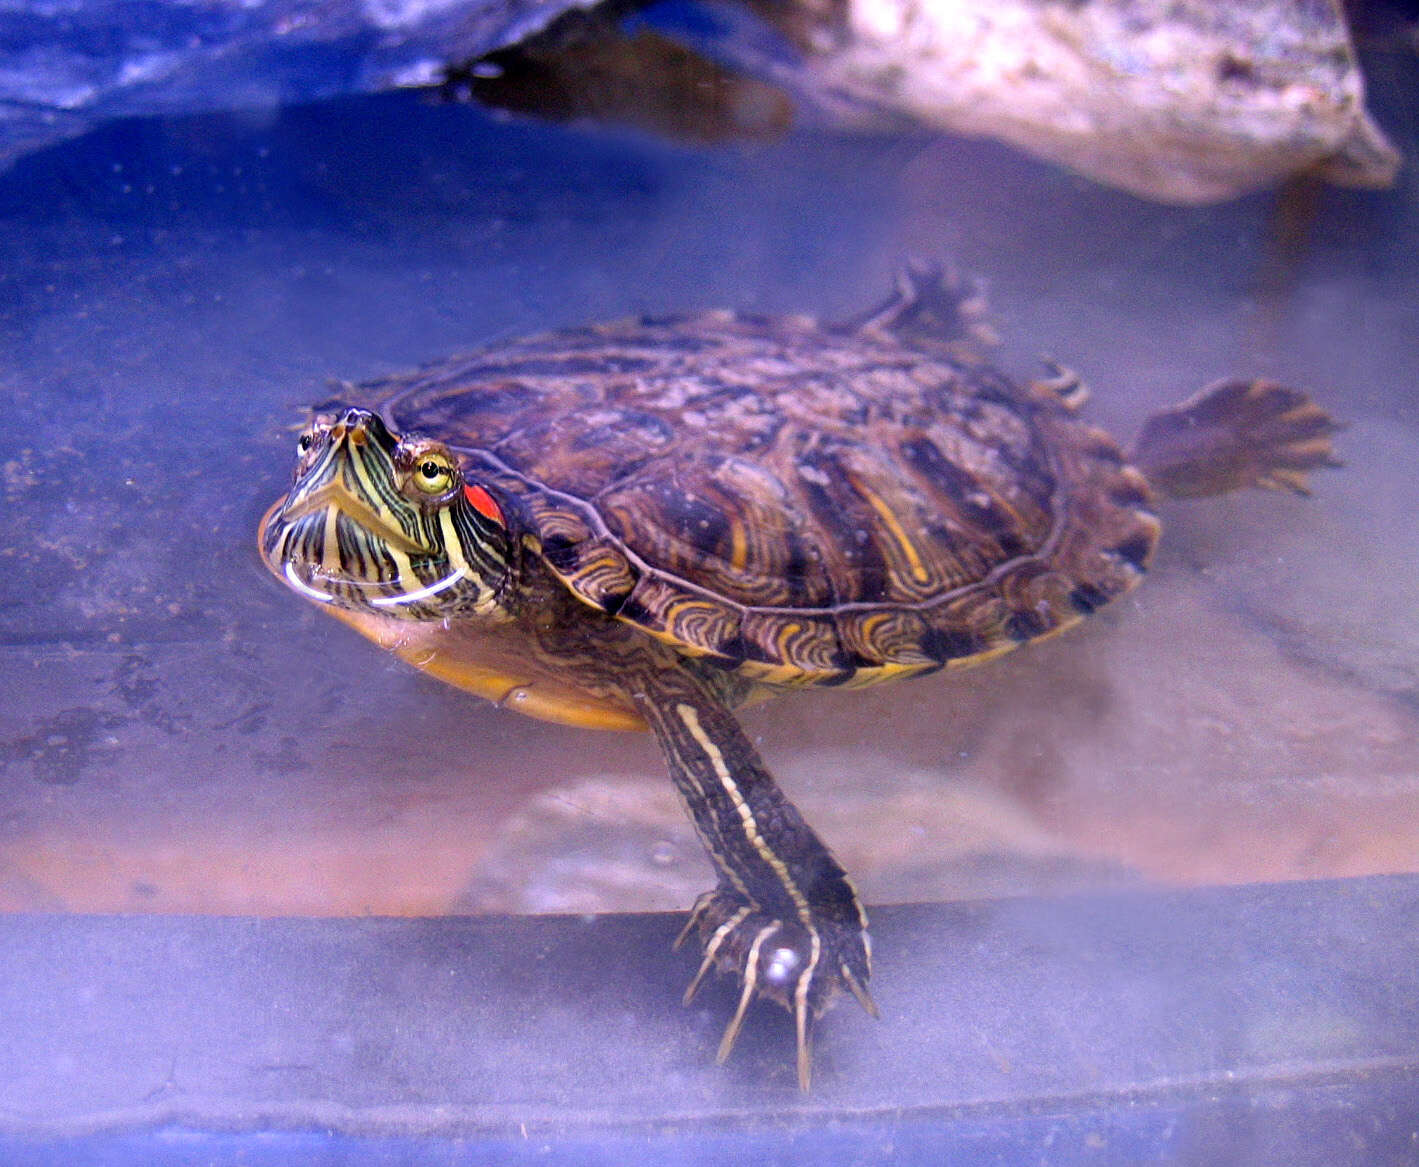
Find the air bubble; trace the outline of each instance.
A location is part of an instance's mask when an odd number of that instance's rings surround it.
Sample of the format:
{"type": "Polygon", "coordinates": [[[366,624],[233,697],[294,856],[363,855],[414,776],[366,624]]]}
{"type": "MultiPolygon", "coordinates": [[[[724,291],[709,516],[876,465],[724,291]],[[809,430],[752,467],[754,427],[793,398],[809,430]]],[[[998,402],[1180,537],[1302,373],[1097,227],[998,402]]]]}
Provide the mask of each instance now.
{"type": "Polygon", "coordinates": [[[802,957],[795,949],[785,946],[780,946],[771,951],[764,966],[763,975],[769,983],[777,985],[786,985],[792,982],[802,964],[802,957]]]}

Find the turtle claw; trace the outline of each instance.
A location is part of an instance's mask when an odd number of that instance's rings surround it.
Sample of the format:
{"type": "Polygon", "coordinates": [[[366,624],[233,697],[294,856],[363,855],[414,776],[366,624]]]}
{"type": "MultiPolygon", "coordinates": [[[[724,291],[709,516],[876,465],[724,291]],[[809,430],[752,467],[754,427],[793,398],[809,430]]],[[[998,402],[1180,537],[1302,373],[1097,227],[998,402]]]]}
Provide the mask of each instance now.
{"type": "Polygon", "coordinates": [[[802,1092],[806,1093],[811,1089],[812,1061],[810,1025],[805,1007],[800,1005],[794,1009],[797,1046],[796,1064],[799,1087],[802,1092]]]}
{"type": "Polygon", "coordinates": [[[754,990],[754,978],[748,975],[744,981],[739,1001],[734,1013],[726,1026],[716,1053],[716,1064],[722,1065],[726,1062],[737,1040],[749,1004],[752,999],[754,990]]]}
{"type": "Polygon", "coordinates": [[[678,951],[689,937],[698,927],[702,917],[708,909],[714,893],[710,892],[701,895],[691,910],[684,925],[672,944],[672,951],[678,951]]]}
{"type": "Polygon", "coordinates": [[[716,1063],[726,1062],[742,1029],[750,1003],[759,996],[775,1000],[793,1015],[797,1050],[796,1062],[799,1085],[805,1091],[810,1088],[812,1067],[811,1034],[813,1024],[841,989],[847,989],[873,1018],[880,1015],[865,986],[871,961],[865,932],[857,921],[850,927],[834,916],[812,912],[809,921],[777,919],[739,899],[737,895],[717,890],[701,897],[676,942],[676,947],[697,930],[705,943],[703,959],[684,996],[686,1005],[692,1001],[711,969],[738,974],[742,983],[739,998],[717,1048],[716,1063]]]}
{"type": "MultiPolygon", "coordinates": [[[[682,1002],[687,1006],[692,1003],[706,975],[715,966],[722,944],[750,913],[750,908],[741,907],[711,933],[705,945],[705,952],[700,967],[685,992],[682,1002]]],[[[675,948],[679,948],[692,928],[697,926],[708,907],[705,903],[706,897],[702,897],[675,943],[675,948]]],[[[723,1062],[729,1050],[722,1044],[722,1052],[719,1061],[723,1062]]],[[[752,987],[753,976],[745,975],[746,986],[752,987]]],[[[736,1019],[740,1018],[747,1002],[742,1002],[736,1019]]],[[[733,1040],[727,1032],[728,1045],[732,1046],[733,1040]]],[[[733,1032],[737,1035],[737,1024],[732,1023],[733,1032]]]]}
{"type": "Polygon", "coordinates": [[[875,1020],[881,1018],[880,1010],[871,996],[864,982],[858,979],[847,964],[843,962],[839,969],[843,982],[864,1010],[875,1020]]]}
{"type": "MultiPolygon", "coordinates": [[[[741,1031],[746,1012],[759,986],[762,946],[782,931],[783,925],[777,919],[759,929],[751,943],[742,971],[742,988],[737,1006],[723,1034],[716,1055],[716,1063],[721,1065],[726,1062],[741,1031]]],[[[794,986],[792,1010],[794,1016],[797,1048],[797,1072],[800,1088],[807,1092],[811,1082],[811,1060],[810,1019],[807,990],[811,984],[811,969],[805,969],[794,986]]],[[[708,945],[706,963],[702,965],[701,973],[714,958],[708,945]]],[[[767,995],[773,995],[772,980],[761,990],[767,995]]],[[[742,913],[747,917],[748,909],[740,909],[736,916],[742,913]]],[[[716,931],[716,938],[722,934],[721,930],[716,931]]],[[[774,966],[770,966],[770,977],[774,966]]]]}

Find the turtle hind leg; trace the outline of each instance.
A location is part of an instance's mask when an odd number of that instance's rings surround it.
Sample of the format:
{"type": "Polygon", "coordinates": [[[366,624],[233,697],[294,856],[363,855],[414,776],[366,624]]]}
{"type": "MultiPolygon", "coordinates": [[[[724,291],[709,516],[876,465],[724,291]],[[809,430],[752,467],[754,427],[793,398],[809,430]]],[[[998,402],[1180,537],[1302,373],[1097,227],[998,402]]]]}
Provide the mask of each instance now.
{"type": "Polygon", "coordinates": [[[1251,487],[1309,494],[1307,473],[1316,469],[1339,466],[1331,439],[1342,427],[1304,393],[1266,380],[1229,380],[1217,382],[1179,404],[1151,415],[1145,422],[1129,457],[1159,493],[1180,498],[1208,496],[1251,487]]]}
{"type": "Polygon", "coordinates": [[[897,269],[894,291],[884,303],[843,326],[849,331],[887,334],[910,344],[947,347],[953,356],[971,362],[984,361],[986,352],[998,345],[999,338],[989,322],[985,294],[976,281],[963,276],[953,269],[915,258],[905,262],[897,269]]]}
{"type": "Polygon", "coordinates": [[[797,1076],[802,1090],[810,1088],[812,1026],[840,991],[848,989],[871,1014],[876,1010],[867,991],[871,961],[866,915],[844,871],[778,787],[719,695],[684,669],[642,675],[632,695],[639,710],[656,734],[674,780],[720,878],[717,887],[700,898],[680,939],[698,935],[704,957],[686,995],[687,1002],[712,969],[739,977],[740,998],[719,1045],[718,1060],[724,1062],[734,1045],[750,1005],[757,997],[776,1001],[792,1014],[796,1036],[797,1076]]]}

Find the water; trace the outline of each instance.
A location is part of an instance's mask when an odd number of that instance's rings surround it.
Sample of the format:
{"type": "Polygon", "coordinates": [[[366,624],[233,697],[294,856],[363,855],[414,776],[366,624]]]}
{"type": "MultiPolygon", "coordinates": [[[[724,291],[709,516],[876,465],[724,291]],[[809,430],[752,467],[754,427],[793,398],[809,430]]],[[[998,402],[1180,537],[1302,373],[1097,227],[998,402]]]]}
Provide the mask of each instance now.
{"type": "MultiPolygon", "coordinates": [[[[903,255],[947,257],[987,281],[1008,368],[1030,376],[1044,354],[1079,370],[1092,387],[1091,417],[1127,437],[1148,413],[1222,374],[1261,374],[1307,387],[1349,426],[1339,442],[1347,468],[1318,477],[1311,500],[1257,495],[1169,507],[1158,569],[1142,589],[1068,636],[970,673],[857,692],[800,695],[744,715],[767,759],[874,903],[1157,882],[1226,883],[1419,870],[1419,474],[1418,206],[1410,172],[1388,193],[1303,190],[1200,209],[1161,208],[1086,183],[985,142],[802,132],[773,143],[692,149],[615,131],[538,127],[399,95],[248,115],[124,123],[23,161],[0,179],[0,486],[0,909],[322,915],[684,908],[710,877],[649,740],[549,726],[485,706],[397,663],[287,593],[258,566],[256,519],[285,485],[302,405],[327,395],[327,378],[364,379],[490,340],[629,313],[721,307],[848,317],[881,297],[903,255]]],[[[1414,71],[1378,61],[1376,107],[1412,158],[1416,148],[1414,71]]]]}

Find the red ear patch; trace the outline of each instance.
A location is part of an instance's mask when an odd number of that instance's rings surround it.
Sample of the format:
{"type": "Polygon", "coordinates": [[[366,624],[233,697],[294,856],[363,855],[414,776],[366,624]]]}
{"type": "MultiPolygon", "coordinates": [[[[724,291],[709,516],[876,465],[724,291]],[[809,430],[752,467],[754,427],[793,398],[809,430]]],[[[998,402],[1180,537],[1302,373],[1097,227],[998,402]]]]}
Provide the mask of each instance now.
{"type": "Polygon", "coordinates": [[[463,490],[464,495],[468,502],[484,517],[502,526],[506,525],[502,510],[498,504],[489,493],[481,485],[473,484],[465,484],[463,490]]]}

